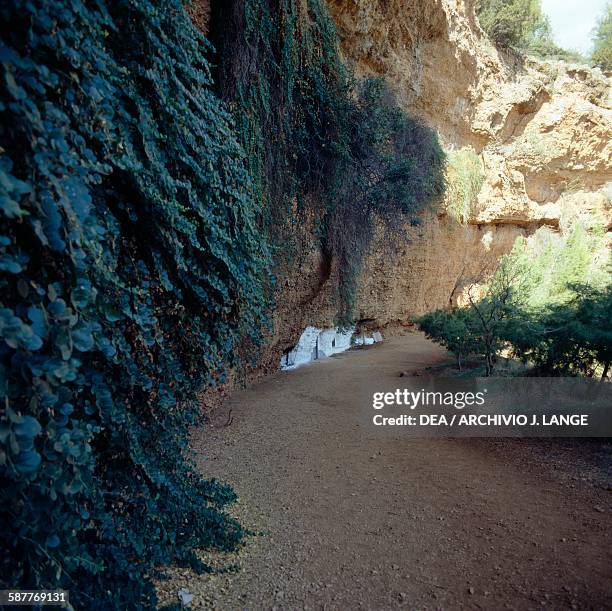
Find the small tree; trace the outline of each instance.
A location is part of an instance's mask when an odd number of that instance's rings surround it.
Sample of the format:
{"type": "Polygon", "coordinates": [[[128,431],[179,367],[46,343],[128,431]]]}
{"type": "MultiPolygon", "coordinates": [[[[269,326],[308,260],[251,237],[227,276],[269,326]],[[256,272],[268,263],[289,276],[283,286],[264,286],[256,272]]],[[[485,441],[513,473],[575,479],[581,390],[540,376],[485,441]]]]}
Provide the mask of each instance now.
{"type": "Polygon", "coordinates": [[[555,322],[561,321],[566,324],[558,324],[556,329],[551,333],[551,352],[549,362],[553,370],[594,377],[598,370],[602,372],[602,380],[607,377],[612,359],[612,285],[602,289],[582,284],[576,284],[569,287],[575,297],[568,303],[554,307],[548,316],[555,322]]]}
{"type": "Polygon", "coordinates": [[[595,65],[606,71],[612,71],[612,3],[608,3],[601,18],[600,18],[594,31],[594,49],[592,55],[592,60],[595,65]]]}
{"type": "Polygon", "coordinates": [[[476,0],[476,12],[481,26],[493,41],[502,48],[510,48],[544,58],[550,58],[576,62],[584,62],[584,58],[578,52],[564,49],[558,46],[554,41],[552,34],[552,29],[548,18],[543,12],[541,6],[541,0],[476,0]]]}
{"type": "Polygon", "coordinates": [[[528,49],[534,38],[548,26],[541,9],[539,0],[476,0],[476,12],[481,26],[494,42],[503,47],[513,48],[524,51],[528,49]]]}
{"type": "Polygon", "coordinates": [[[490,376],[493,370],[499,348],[501,335],[504,323],[524,298],[525,292],[522,285],[527,277],[524,267],[524,261],[517,257],[510,255],[502,258],[496,271],[487,287],[484,297],[479,300],[474,297],[475,284],[469,287],[467,293],[470,306],[479,324],[480,335],[484,351],[486,376],[490,376]]]}
{"type": "Polygon", "coordinates": [[[574,284],[567,288],[572,297],[562,302],[551,303],[539,309],[519,307],[507,317],[499,336],[511,345],[514,355],[526,362],[531,362],[540,373],[548,375],[580,375],[592,377],[601,371],[602,379],[606,379],[612,362],[612,287],[599,288],[582,284],[574,284]]]}
{"type": "Polygon", "coordinates": [[[471,355],[483,351],[478,331],[478,324],[471,310],[464,308],[449,310],[437,310],[414,320],[420,329],[425,332],[428,337],[437,343],[441,344],[455,356],[458,368],[461,372],[465,360],[471,355]]]}

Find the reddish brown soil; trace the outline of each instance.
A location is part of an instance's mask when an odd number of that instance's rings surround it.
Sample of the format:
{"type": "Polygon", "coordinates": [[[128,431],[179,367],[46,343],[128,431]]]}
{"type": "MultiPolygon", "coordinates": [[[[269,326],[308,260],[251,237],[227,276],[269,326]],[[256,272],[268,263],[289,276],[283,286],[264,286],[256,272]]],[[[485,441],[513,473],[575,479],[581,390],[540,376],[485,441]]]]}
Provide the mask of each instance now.
{"type": "Polygon", "coordinates": [[[447,358],[442,350],[419,335],[411,333],[370,349],[353,351],[289,372],[280,372],[243,391],[237,392],[214,416],[211,423],[196,432],[193,443],[202,472],[231,483],[241,499],[232,512],[259,535],[250,537],[237,555],[208,557],[215,563],[239,562],[242,568],[236,573],[197,576],[177,569],[160,589],[162,601],[174,601],[177,588],[184,587],[196,596],[191,608],[240,609],[538,609],[612,609],[612,516],[609,486],[590,482],[587,466],[575,471],[570,457],[591,452],[593,442],[564,447],[555,454],[555,441],[452,439],[381,439],[373,437],[357,415],[358,389],[396,380],[399,372],[419,369],[447,358]],[[230,408],[233,423],[225,426],[230,408]]]}

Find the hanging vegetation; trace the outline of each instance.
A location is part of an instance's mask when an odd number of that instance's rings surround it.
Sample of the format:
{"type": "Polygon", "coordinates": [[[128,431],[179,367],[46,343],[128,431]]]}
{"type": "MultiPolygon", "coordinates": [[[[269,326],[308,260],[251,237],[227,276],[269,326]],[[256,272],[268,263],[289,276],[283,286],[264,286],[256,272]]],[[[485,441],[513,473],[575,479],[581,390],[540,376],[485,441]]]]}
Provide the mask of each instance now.
{"type": "Polygon", "coordinates": [[[234,362],[234,346],[243,336],[258,340],[266,301],[267,271],[266,241],[255,224],[253,189],[229,115],[212,91],[205,42],[176,0],[161,7],[147,0],[100,2],[3,2],[0,18],[12,27],[4,32],[0,51],[2,62],[0,213],[0,384],[2,400],[0,444],[2,587],[66,587],[77,609],[149,607],[154,589],[146,577],[154,566],[175,560],[203,569],[191,550],[196,546],[234,547],[242,535],[241,527],[219,509],[234,498],[231,489],[196,475],[184,453],[186,429],[195,416],[194,391],[222,380],[227,367],[234,362]]]}
{"type": "Polygon", "coordinates": [[[355,82],[340,60],[335,31],[322,1],[264,0],[213,3],[212,25],[218,54],[195,28],[179,0],[157,3],[150,0],[32,0],[26,3],[10,0],[0,6],[0,19],[11,24],[0,40],[0,273],[0,445],[1,587],[69,588],[74,608],[103,609],[151,608],[156,602],[151,578],[156,568],[175,561],[205,571],[193,550],[199,547],[235,548],[244,536],[241,526],[222,511],[236,497],[230,487],[200,478],[186,454],[187,432],[197,414],[195,392],[222,383],[228,369],[256,357],[270,304],[276,248],[295,220],[289,204],[297,201],[317,217],[322,251],[339,265],[339,319],[350,320],[357,276],[377,217],[389,224],[407,221],[442,190],[443,155],[433,132],[401,113],[380,81],[355,82]]]}
{"type": "Polygon", "coordinates": [[[276,243],[287,243],[298,220],[291,214],[293,202],[299,202],[298,211],[308,210],[318,218],[322,253],[338,268],[337,303],[339,324],[349,324],[353,317],[356,286],[364,256],[370,246],[376,222],[395,230],[407,222],[417,223],[419,213],[444,191],[444,155],[434,131],[401,111],[382,79],[356,79],[341,60],[336,31],[323,0],[296,2],[292,0],[212,1],[211,38],[217,50],[215,80],[220,95],[234,107],[239,131],[263,205],[261,219],[276,243]]]}

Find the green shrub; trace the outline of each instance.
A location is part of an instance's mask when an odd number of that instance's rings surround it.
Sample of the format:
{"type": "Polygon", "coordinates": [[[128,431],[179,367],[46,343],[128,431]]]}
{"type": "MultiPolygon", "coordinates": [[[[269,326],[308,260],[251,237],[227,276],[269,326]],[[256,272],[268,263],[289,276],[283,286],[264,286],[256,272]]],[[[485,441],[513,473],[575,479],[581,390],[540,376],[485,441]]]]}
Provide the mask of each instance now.
{"type": "Polygon", "coordinates": [[[531,309],[524,305],[517,305],[511,301],[503,303],[487,297],[469,307],[450,310],[437,310],[415,320],[420,329],[435,342],[440,344],[455,355],[460,371],[468,356],[480,355],[485,361],[487,376],[493,371],[498,353],[501,348],[508,348],[512,355],[528,364],[540,375],[581,375],[591,377],[598,374],[604,378],[609,374],[612,358],[612,287],[598,288],[585,285],[572,285],[572,298],[566,302],[551,304],[539,309],[531,309]]]}
{"type": "Polygon", "coordinates": [[[222,379],[227,366],[236,362],[235,346],[247,338],[256,344],[264,318],[268,269],[266,240],[254,221],[258,204],[229,113],[211,90],[206,43],[186,15],[179,0],[159,4],[145,0],[84,3],[80,0],[20,2],[9,0],[0,7],[1,22],[12,24],[2,32],[0,161],[0,383],[1,585],[5,588],[69,588],[73,606],[83,609],[133,609],[154,607],[155,594],[150,579],[154,567],[174,561],[205,570],[193,552],[194,547],[235,548],[243,529],[219,509],[235,498],[232,490],[216,481],[203,481],[185,454],[187,429],[197,415],[195,392],[222,379]]]}
{"type": "Polygon", "coordinates": [[[567,289],[571,291],[571,298],[565,302],[552,304],[537,310],[525,308],[517,310],[508,321],[501,334],[502,339],[511,345],[514,355],[531,364],[543,375],[582,375],[592,377],[599,371],[603,379],[607,376],[612,358],[612,286],[601,288],[585,285],[573,285],[567,289]]]}
{"type": "Polygon", "coordinates": [[[605,71],[612,71],[612,4],[608,2],[603,14],[599,20],[595,29],[594,35],[592,59],[594,65],[599,67],[605,71]]]}
{"type": "Polygon", "coordinates": [[[447,156],[447,178],[446,189],[447,211],[450,216],[461,223],[467,222],[475,202],[484,182],[484,169],[479,156],[471,148],[465,148],[449,152],[447,156]]]}
{"type": "Polygon", "coordinates": [[[523,286],[522,290],[526,305],[535,309],[553,303],[560,303],[573,298],[573,293],[569,287],[575,284],[585,283],[593,285],[605,284],[608,280],[608,275],[598,263],[598,254],[604,245],[602,228],[595,222],[589,227],[582,221],[576,221],[563,236],[556,234],[543,227],[528,242],[521,238],[515,243],[512,253],[508,257],[515,269],[519,269],[523,286]]]}
{"type": "Polygon", "coordinates": [[[508,48],[544,59],[554,59],[580,63],[585,63],[585,58],[578,52],[561,48],[554,42],[549,19],[543,12],[541,6],[541,0],[476,0],[476,12],[481,26],[493,41],[502,48],[508,48]]]}
{"type": "Polygon", "coordinates": [[[473,310],[466,308],[458,308],[451,310],[440,309],[424,315],[415,319],[415,323],[430,339],[442,345],[455,356],[459,370],[462,370],[463,365],[470,356],[483,353],[483,348],[478,321],[473,310]]]}
{"type": "Polygon", "coordinates": [[[476,0],[476,13],[481,26],[494,42],[501,46],[526,51],[541,31],[546,28],[546,19],[541,9],[540,0],[476,0]]]}
{"type": "Polygon", "coordinates": [[[606,274],[595,265],[603,239],[596,226],[588,233],[582,223],[578,221],[566,236],[552,238],[547,234],[534,236],[529,244],[524,240],[518,240],[512,252],[501,259],[499,267],[477,299],[468,289],[469,307],[435,311],[415,320],[427,335],[457,356],[459,367],[468,355],[477,354],[483,357],[487,376],[493,371],[499,351],[507,348],[514,356],[531,365],[537,373],[549,375],[581,375],[592,376],[599,372],[605,377],[612,361],[612,286],[608,269],[606,274]]]}
{"type": "Polygon", "coordinates": [[[578,221],[562,236],[556,236],[547,231],[533,237],[529,246],[524,240],[519,240],[510,254],[505,259],[517,280],[515,284],[515,298],[499,332],[501,344],[509,344],[516,356],[549,374],[593,375],[598,366],[604,367],[609,360],[604,347],[609,338],[611,324],[605,319],[604,311],[610,316],[610,275],[599,268],[598,255],[604,243],[602,231],[596,221],[592,221],[588,230],[583,221],[578,221]]]}

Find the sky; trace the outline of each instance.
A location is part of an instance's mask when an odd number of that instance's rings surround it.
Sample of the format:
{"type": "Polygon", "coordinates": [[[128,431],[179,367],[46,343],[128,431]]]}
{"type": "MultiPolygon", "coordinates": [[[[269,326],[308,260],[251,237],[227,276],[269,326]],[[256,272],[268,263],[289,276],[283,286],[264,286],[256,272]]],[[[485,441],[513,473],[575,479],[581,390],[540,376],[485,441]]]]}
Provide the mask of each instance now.
{"type": "Polygon", "coordinates": [[[549,16],[556,43],[563,48],[577,50],[587,55],[591,50],[591,43],[592,31],[606,4],[606,0],[541,0],[543,10],[549,16]]]}

